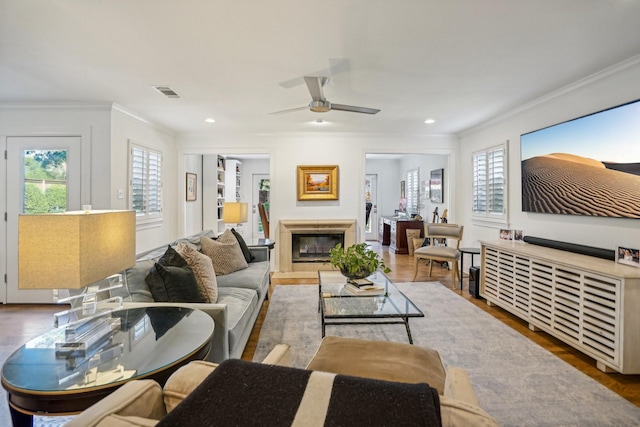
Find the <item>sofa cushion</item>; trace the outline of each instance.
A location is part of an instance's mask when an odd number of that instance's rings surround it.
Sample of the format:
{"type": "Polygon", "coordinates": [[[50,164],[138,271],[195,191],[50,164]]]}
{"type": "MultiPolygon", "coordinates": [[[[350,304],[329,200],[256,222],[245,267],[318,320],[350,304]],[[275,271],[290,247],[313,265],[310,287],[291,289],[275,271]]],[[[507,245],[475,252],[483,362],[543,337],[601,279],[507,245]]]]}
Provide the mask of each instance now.
{"type": "Polygon", "coordinates": [[[134,302],[153,302],[154,300],[149,287],[145,279],[151,269],[155,264],[155,260],[140,260],[136,261],[135,265],[122,272],[122,278],[123,286],[119,288],[110,290],[108,294],[112,297],[121,296],[123,301],[134,302]]]}
{"type": "Polygon", "coordinates": [[[199,252],[187,243],[183,242],[179,242],[176,248],[176,252],[182,256],[192,270],[199,287],[201,294],[208,296],[205,302],[214,303],[217,301],[217,282],[213,264],[211,258],[199,252]]]}
{"type": "Polygon", "coordinates": [[[200,241],[201,237],[208,237],[214,239],[216,238],[216,234],[211,230],[204,230],[200,232],[189,236],[180,238],[171,244],[171,246],[176,246],[180,243],[185,243],[195,248],[195,249],[200,250],[200,241]]]}
{"type": "Polygon", "coordinates": [[[231,228],[231,231],[234,236],[238,242],[247,263],[251,263],[255,258],[255,257],[250,251],[242,235],[239,233],[233,228],[231,228]]]}
{"type": "Polygon", "coordinates": [[[226,232],[216,240],[205,237],[201,237],[201,242],[202,252],[211,258],[213,263],[214,269],[217,275],[225,275],[248,267],[248,266],[238,242],[231,232],[226,232]]]}
{"type": "Polygon", "coordinates": [[[250,322],[255,311],[259,309],[258,305],[259,301],[258,295],[256,291],[250,289],[227,287],[219,287],[218,303],[227,305],[227,323],[229,346],[230,353],[238,344],[246,328],[251,328],[250,322]]]}
{"type": "Polygon", "coordinates": [[[258,291],[261,296],[264,287],[268,284],[269,270],[269,262],[267,261],[248,263],[248,268],[237,271],[230,275],[218,276],[217,279],[218,288],[223,287],[235,287],[251,289],[258,291]]]}
{"type": "Polygon", "coordinates": [[[201,294],[193,272],[188,266],[181,267],[173,266],[165,266],[159,263],[156,263],[145,279],[149,287],[155,302],[206,302],[201,294]]]}

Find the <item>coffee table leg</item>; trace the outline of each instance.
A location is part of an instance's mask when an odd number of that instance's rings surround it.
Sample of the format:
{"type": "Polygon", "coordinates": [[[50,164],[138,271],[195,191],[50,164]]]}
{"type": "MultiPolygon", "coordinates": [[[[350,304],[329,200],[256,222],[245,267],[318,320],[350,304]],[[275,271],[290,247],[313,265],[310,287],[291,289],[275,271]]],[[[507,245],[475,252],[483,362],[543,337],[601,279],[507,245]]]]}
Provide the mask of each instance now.
{"type": "Polygon", "coordinates": [[[410,344],[414,344],[413,343],[412,337],[409,325],[409,318],[405,317],[406,318],[403,318],[408,336],[409,342],[410,344]]]}

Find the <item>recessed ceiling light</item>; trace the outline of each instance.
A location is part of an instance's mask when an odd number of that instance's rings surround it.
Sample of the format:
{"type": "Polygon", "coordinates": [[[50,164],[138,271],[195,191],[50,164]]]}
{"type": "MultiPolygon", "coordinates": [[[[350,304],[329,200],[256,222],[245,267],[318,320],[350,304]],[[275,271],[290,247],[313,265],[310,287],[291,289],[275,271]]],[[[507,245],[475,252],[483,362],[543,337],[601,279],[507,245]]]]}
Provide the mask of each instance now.
{"type": "Polygon", "coordinates": [[[325,125],[329,123],[325,120],[321,119],[316,119],[312,121],[309,123],[316,125],[325,125]]]}
{"type": "Polygon", "coordinates": [[[215,123],[215,119],[211,118],[207,118],[206,117],[205,122],[210,123],[215,123]]]}
{"type": "Polygon", "coordinates": [[[431,118],[429,118],[425,120],[426,125],[427,124],[431,124],[435,123],[435,119],[431,118]]]}

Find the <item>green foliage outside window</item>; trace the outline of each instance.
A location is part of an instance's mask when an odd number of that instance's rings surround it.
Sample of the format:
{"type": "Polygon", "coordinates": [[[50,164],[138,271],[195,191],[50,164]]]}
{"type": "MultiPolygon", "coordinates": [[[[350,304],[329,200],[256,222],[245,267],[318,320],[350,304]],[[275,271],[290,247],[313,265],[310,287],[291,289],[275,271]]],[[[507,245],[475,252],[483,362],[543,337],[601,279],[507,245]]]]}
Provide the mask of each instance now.
{"type": "Polygon", "coordinates": [[[25,175],[24,212],[30,214],[61,212],[66,211],[67,205],[66,163],[67,151],[61,150],[59,151],[25,151],[24,165],[25,175]]]}

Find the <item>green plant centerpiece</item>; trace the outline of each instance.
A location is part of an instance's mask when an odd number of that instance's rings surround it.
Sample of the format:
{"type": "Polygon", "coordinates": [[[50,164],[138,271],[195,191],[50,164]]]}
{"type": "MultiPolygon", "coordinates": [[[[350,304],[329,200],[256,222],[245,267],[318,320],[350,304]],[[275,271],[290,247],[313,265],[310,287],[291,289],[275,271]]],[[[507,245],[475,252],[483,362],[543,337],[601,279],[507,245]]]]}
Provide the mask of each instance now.
{"type": "Polygon", "coordinates": [[[345,249],[340,243],[330,250],[330,261],[331,265],[339,269],[343,275],[349,279],[361,279],[370,275],[379,269],[386,273],[392,271],[385,264],[383,259],[374,251],[368,248],[366,243],[355,244],[345,249]]]}

